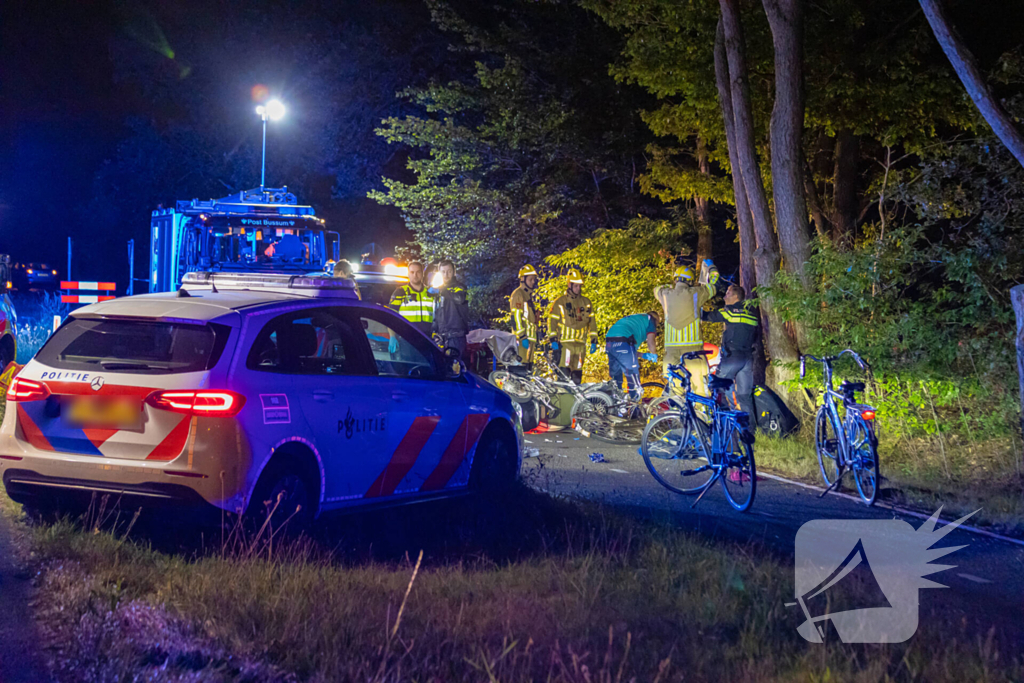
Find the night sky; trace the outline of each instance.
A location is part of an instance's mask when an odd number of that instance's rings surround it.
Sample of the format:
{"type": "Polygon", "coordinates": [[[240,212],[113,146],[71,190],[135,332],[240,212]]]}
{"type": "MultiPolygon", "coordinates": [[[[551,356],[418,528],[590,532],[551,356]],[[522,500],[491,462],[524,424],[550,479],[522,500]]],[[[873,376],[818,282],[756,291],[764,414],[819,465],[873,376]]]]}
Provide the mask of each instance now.
{"type": "MultiPolygon", "coordinates": [[[[127,280],[126,239],[136,238],[138,271],[147,266],[148,211],[178,199],[219,197],[259,184],[260,120],[254,112],[251,89],[260,83],[288,104],[288,116],[270,129],[268,140],[268,185],[286,184],[343,234],[345,255],[352,257],[371,239],[390,249],[410,238],[398,214],[366,199],[366,191],[378,186],[380,174],[402,175],[406,155],[372,134],[383,117],[403,114],[405,105],[393,96],[400,88],[458,75],[458,67],[420,0],[274,3],[188,0],[176,2],[4,2],[0,24],[0,248],[18,261],[49,261],[65,272],[67,235],[75,237],[75,278],[127,280]]],[[[985,65],[1019,39],[1017,18],[1024,2],[959,3],[954,18],[985,65]]]]}

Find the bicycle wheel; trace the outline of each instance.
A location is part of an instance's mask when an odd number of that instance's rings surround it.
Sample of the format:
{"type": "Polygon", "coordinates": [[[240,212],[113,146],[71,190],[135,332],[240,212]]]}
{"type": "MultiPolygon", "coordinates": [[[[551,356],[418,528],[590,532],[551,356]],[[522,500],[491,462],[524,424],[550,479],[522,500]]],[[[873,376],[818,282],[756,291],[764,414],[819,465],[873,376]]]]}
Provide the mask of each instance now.
{"type": "Polygon", "coordinates": [[[669,490],[686,495],[697,494],[706,488],[714,473],[709,462],[710,449],[705,425],[683,412],[675,411],[661,414],[650,421],[644,430],[641,445],[641,451],[646,465],[654,478],[669,490]]]}
{"type": "Polygon", "coordinates": [[[596,414],[592,413],[578,418],[574,422],[574,428],[584,436],[615,445],[633,445],[641,443],[644,426],[644,422],[637,420],[631,420],[608,414],[596,414]]]}
{"type": "Polygon", "coordinates": [[[829,414],[827,406],[821,406],[817,412],[815,430],[815,446],[820,469],[827,486],[831,486],[842,474],[842,467],[840,463],[839,444],[839,438],[836,432],[834,423],[829,414]]]}
{"type": "Polygon", "coordinates": [[[724,443],[721,462],[723,469],[720,479],[728,501],[737,511],[746,512],[752,506],[756,493],[756,468],[752,446],[744,440],[741,427],[734,424],[724,443]]]}
{"type": "Polygon", "coordinates": [[[604,392],[596,391],[590,391],[584,395],[585,400],[578,400],[574,403],[570,413],[570,418],[573,422],[577,417],[583,417],[589,415],[597,415],[604,414],[607,408],[614,403],[613,398],[604,392]]]}
{"type": "Polygon", "coordinates": [[[505,370],[494,370],[488,377],[489,382],[507,394],[514,400],[520,403],[525,403],[530,401],[533,397],[527,386],[515,375],[505,370]]]}
{"type": "Polygon", "coordinates": [[[854,419],[850,432],[850,466],[859,494],[866,504],[873,505],[877,497],[879,486],[879,459],[877,453],[877,445],[873,432],[863,419],[854,419]]]}

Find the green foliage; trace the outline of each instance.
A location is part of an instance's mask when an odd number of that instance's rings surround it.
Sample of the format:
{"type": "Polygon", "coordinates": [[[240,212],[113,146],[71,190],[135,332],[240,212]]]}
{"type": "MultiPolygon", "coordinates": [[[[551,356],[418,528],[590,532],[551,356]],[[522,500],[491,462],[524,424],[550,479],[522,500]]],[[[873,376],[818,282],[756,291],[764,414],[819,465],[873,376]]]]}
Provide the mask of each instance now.
{"type": "Polygon", "coordinates": [[[467,278],[476,311],[490,313],[502,308],[520,266],[576,245],[598,227],[624,224],[626,215],[635,214],[634,164],[630,156],[643,146],[635,141],[635,108],[618,100],[612,80],[591,77],[595,49],[605,50],[607,28],[578,21],[586,16],[579,8],[543,6],[526,10],[512,2],[499,9],[507,23],[487,29],[470,25],[442,3],[431,2],[435,23],[460,36],[459,48],[474,55],[471,77],[399,93],[425,115],[387,118],[377,132],[389,142],[415,150],[406,165],[415,180],[384,178],[385,191],[372,191],[369,197],[400,209],[424,259],[451,258],[467,278]],[[546,42],[542,51],[539,34],[556,29],[559,37],[546,42]]]}
{"type": "MultiPolygon", "coordinates": [[[[598,329],[601,334],[621,317],[660,308],[653,294],[654,287],[671,282],[675,255],[689,252],[682,239],[684,230],[674,221],[636,218],[626,228],[603,230],[573,248],[548,257],[545,261],[562,273],[571,266],[579,267],[586,275],[584,292],[593,302],[598,322],[598,329]]],[[[557,276],[541,282],[540,291],[549,302],[565,292],[565,277],[557,276]]]]}
{"type": "Polygon", "coordinates": [[[869,226],[865,238],[845,251],[820,243],[808,267],[819,286],[815,291],[803,290],[795,279],[781,273],[771,291],[787,319],[804,323],[808,336],[805,351],[818,355],[852,347],[873,362],[876,383],[874,393],[887,427],[915,435],[961,430],[1004,435],[1016,421],[1015,329],[1008,291],[1024,274],[1024,169],[992,138],[956,142],[931,149],[916,167],[896,175],[895,195],[901,206],[911,209],[920,222],[893,227],[869,226]]]}

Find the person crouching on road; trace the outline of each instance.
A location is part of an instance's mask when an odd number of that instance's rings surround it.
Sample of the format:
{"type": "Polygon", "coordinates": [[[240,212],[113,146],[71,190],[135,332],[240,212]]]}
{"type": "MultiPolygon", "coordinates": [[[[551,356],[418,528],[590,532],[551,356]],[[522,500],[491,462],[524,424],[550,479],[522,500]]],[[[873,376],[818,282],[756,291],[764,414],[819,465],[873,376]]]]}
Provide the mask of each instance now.
{"type": "Polygon", "coordinates": [[[703,321],[726,323],[722,341],[722,359],[717,372],[718,377],[733,380],[732,395],[732,403],[739,410],[747,412],[753,425],[756,417],[754,406],[753,351],[758,336],[759,326],[758,318],[744,307],[745,291],[740,285],[730,285],[725,295],[725,307],[712,311],[702,311],[701,317],[703,321]]]}
{"type": "Polygon", "coordinates": [[[428,287],[428,293],[436,298],[432,331],[438,337],[440,347],[444,350],[451,348],[456,349],[461,357],[465,357],[467,343],[466,336],[469,330],[469,314],[466,288],[456,277],[455,266],[451,260],[443,260],[440,264],[441,283],[439,287],[428,287]]]}
{"type": "MultiPolygon", "coordinates": [[[[675,282],[673,286],[660,286],[654,289],[655,298],[662,304],[665,323],[665,344],[663,374],[667,378],[669,365],[678,364],[685,353],[704,350],[701,332],[701,312],[705,303],[716,294],[719,274],[710,258],[701,263],[701,277],[694,283],[695,269],[688,265],[678,266],[675,271],[675,282]]],[[[691,373],[691,390],[707,397],[707,376],[710,370],[706,358],[701,358],[684,361],[686,369],[691,373]]]]}
{"type": "Polygon", "coordinates": [[[606,351],[608,358],[609,374],[617,387],[621,388],[624,374],[625,375],[630,396],[638,400],[641,396],[639,369],[639,357],[652,362],[657,362],[655,334],[661,321],[661,311],[651,311],[645,314],[638,314],[626,316],[615,322],[607,332],[606,341],[606,351]],[[646,341],[648,352],[638,355],[638,347],[646,341]]]}
{"type": "Polygon", "coordinates": [[[517,348],[520,359],[523,363],[531,364],[539,343],[539,322],[540,318],[535,295],[538,279],[537,270],[531,265],[527,264],[520,269],[518,276],[520,284],[510,296],[509,303],[515,332],[518,342],[517,348]]]}
{"type": "Polygon", "coordinates": [[[567,292],[552,303],[548,315],[548,333],[552,351],[556,354],[555,361],[559,366],[567,369],[573,382],[579,385],[582,381],[584,361],[589,338],[590,353],[595,353],[597,346],[596,321],[590,299],[582,295],[583,277],[579,270],[574,268],[569,270],[567,277],[567,292]]]}

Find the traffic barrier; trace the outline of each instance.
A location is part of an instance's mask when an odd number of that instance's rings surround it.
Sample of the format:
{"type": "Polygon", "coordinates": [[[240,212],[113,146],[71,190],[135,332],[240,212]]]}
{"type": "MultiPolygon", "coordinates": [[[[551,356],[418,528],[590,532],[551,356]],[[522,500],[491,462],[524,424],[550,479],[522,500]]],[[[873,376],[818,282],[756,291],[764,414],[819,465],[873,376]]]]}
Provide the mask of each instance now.
{"type": "MultiPolygon", "coordinates": [[[[116,287],[116,283],[110,282],[84,281],[61,281],[60,285],[62,290],[74,291],[83,291],[102,292],[106,291],[113,292],[116,287]]],[[[91,294],[61,294],[61,303],[80,304],[89,304],[114,299],[115,295],[91,294]]]]}

